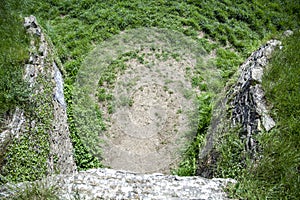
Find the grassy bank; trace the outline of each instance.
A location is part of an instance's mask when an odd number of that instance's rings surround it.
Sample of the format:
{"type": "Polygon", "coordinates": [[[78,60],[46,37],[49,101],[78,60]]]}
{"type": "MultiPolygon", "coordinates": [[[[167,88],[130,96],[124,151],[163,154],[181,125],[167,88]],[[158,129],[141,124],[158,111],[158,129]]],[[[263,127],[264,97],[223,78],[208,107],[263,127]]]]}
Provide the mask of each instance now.
{"type": "Polygon", "coordinates": [[[23,21],[22,17],[18,15],[17,8],[19,6],[12,3],[7,3],[6,1],[0,4],[0,42],[1,40],[0,49],[0,75],[1,79],[0,84],[0,124],[4,114],[5,114],[12,109],[17,105],[22,105],[28,98],[28,91],[24,88],[27,88],[25,83],[22,78],[23,70],[23,66],[28,58],[28,51],[29,41],[22,26],[23,21]]]}
{"type": "Polygon", "coordinates": [[[263,79],[263,86],[266,93],[267,100],[272,107],[272,116],[275,120],[277,124],[275,128],[268,133],[263,133],[256,138],[259,142],[261,149],[261,157],[254,163],[244,159],[248,156],[244,153],[244,147],[237,135],[235,131],[224,136],[222,144],[220,147],[222,154],[222,158],[218,164],[218,176],[223,177],[228,177],[237,179],[240,182],[231,190],[233,197],[237,197],[241,199],[298,199],[299,195],[300,179],[299,173],[300,165],[300,154],[299,150],[300,142],[300,128],[299,123],[300,117],[300,78],[299,76],[300,72],[299,63],[300,65],[299,53],[300,41],[299,43],[300,32],[296,31],[293,36],[283,39],[283,48],[276,50],[273,56],[263,79]]]}
{"type": "MultiPolygon", "coordinates": [[[[6,0],[1,5],[0,19],[1,27],[8,27],[0,30],[1,45],[0,70],[1,79],[0,86],[0,112],[4,113],[12,109],[17,105],[22,105],[26,98],[23,87],[21,67],[28,56],[27,51],[28,41],[22,26],[22,17],[31,14],[36,16],[53,42],[66,71],[65,78],[65,93],[68,105],[68,115],[72,139],[75,150],[75,158],[79,169],[87,169],[101,166],[99,160],[92,156],[81,142],[74,124],[73,112],[71,108],[74,81],[82,63],[88,53],[96,46],[107,39],[125,30],[143,27],[159,27],[178,31],[193,39],[207,51],[217,56],[211,64],[217,66],[221,71],[224,85],[244,59],[263,42],[275,35],[285,30],[299,28],[299,4],[289,0],[283,1],[276,0],[271,2],[259,0],[223,1],[212,0],[208,1],[188,0],[184,1],[151,0],[147,1],[137,0],[133,1],[129,0],[102,1],[90,0],[55,0],[45,1],[29,0],[12,3],[6,0]]],[[[241,183],[236,193],[250,198],[257,186],[263,189],[259,197],[276,196],[277,192],[282,190],[286,194],[295,192],[296,182],[277,184],[279,179],[288,180],[292,177],[296,180],[295,167],[288,168],[276,163],[281,160],[284,165],[287,158],[280,156],[285,152],[292,158],[297,151],[297,143],[295,138],[298,137],[297,126],[298,116],[295,112],[291,117],[280,115],[297,111],[294,97],[298,74],[297,68],[282,67],[286,72],[271,71],[266,79],[282,78],[278,81],[273,80],[271,86],[264,85],[269,88],[268,99],[275,100],[274,116],[278,121],[282,120],[274,131],[274,141],[266,136],[261,139],[266,154],[261,161],[261,167],[251,168],[254,175],[250,177],[245,174],[240,175],[243,166],[235,170],[231,164],[229,168],[236,172],[223,175],[240,179],[241,183]],[[280,84],[277,88],[275,83],[281,83],[288,79],[289,88],[280,84]],[[287,96],[281,94],[273,96],[278,91],[289,91],[287,96]],[[271,176],[275,179],[263,179],[271,176]],[[276,74],[281,74],[287,77],[281,77],[276,74]],[[275,169],[270,169],[266,166],[271,166],[275,169]],[[280,171],[279,175],[273,173],[280,171]],[[291,177],[284,176],[285,173],[291,177]]],[[[195,162],[202,138],[206,131],[211,114],[211,102],[212,98],[208,97],[198,102],[201,115],[198,120],[198,135],[187,152],[178,173],[182,175],[193,175],[195,171],[195,162]]],[[[229,135],[229,145],[239,145],[233,142],[236,140],[229,135]]],[[[238,151],[226,153],[239,154],[239,148],[238,151]]],[[[286,61],[280,61],[283,65],[286,61]]],[[[295,37],[300,35],[296,32],[295,37]]],[[[294,159],[290,159],[293,164],[294,159]]]]}
{"type": "MultiPolygon", "coordinates": [[[[0,6],[0,13],[1,17],[0,21],[1,27],[0,34],[1,44],[0,48],[1,52],[0,57],[0,73],[1,77],[0,86],[0,103],[1,131],[8,129],[6,121],[2,123],[2,119],[12,118],[13,113],[17,107],[24,111],[24,116],[28,121],[24,121],[21,128],[22,132],[18,137],[5,137],[4,143],[1,143],[0,164],[0,183],[4,183],[8,181],[18,182],[23,181],[28,181],[40,179],[45,176],[47,169],[47,161],[49,154],[49,131],[52,126],[53,113],[52,96],[52,89],[54,86],[49,77],[37,77],[35,81],[37,86],[42,88],[43,92],[36,93],[33,95],[31,91],[36,91],[37,87],[29,88],[29,84],[23,79],[24,73],[24,66],[28,63],[30,47],[29,42],[31,39],[23,27],[24,19],[22,16],[22,9],[27,7],[26,1],[13,2],[15,1],[3,1],[0,6]],[[34,123],[34,128],[32,128],[32,123],[34,123]],[[35,120],[29,122],[29,119],[35,120]]],[[[23,119],[17,114],[14,123],[20,123],[23,119]]],[[[43,70],[47,71],[49,66],[46,63],[43,70]]],[[[18,134],[18,131],[12,132],[12,134],[18,134]]],[[[34,41],[39,43],[39,38],[34,41]]],[[[49,56],[48,60],[54,59],[49,56]]]]}
{"type": "MultiPolygon", "coordinates": [[[[273,3],[266,3],[262,1],[253,1],[250,5],[248,1],[233,2],[227,1],[216,1],[202,2],[189,0],[189,1],[103,1],[88,0],[82,1],[74,0],[72,1],[44,1],[34,2],[32,9],[28,11],[37,16],[45,28],[48,34],[52,39],[57,49],[61,60],[67,72],[65,79],[65,93],[69,106],[72,103],[72,93],[73,83],[80,68],[81,64],[85,57],[95,46],[113,35],[117,34],[124,30],[141,27],[154,27],[167,28],[181,32],[194,39],[209,52],[215,49],[217,57],[213,64],[222,70],[223,84],[232,75],[244,58],[260,45],[262,41],[268,38],[279,31],[297,27],[298,25],[296,21],[297,5],[295,6],[293,2],[287,1],[283,4],[279,1],[273,1],[273,3]],[[204,38],[198,37],[204,32],[204,38]],[[213,43],[209,42],[214,39],[213,43]]],[[[72,136],[75,143],[76,159],[80,169],[85,169],[93,166],[81,160],[89,161],[85,158],[86,152],[81,144],[73,124],[72,110],[69,107],[68,112],[72,136]]]]}
{"type": "Polygon", "coordinates": [[[280,199],[297,199],[300,195],[299,186],[300,188],[300,177],[299,173],[300,167],[300,154],[299,150],[300,144],[300,78],[300,58],[296,55],[300,55],[300,32],[296,31],[294,35],[283,40],[283,50],[277,49],[271,61],[269,69],[264,78],[264,87],[267,99],[273,106],[272,115],[277,123],[276,128],[269,133],[265,134],[259,139],[263,149],[262,158],[257,166],[251,166],[252,177],[253,182],[247,181],[243,182],[246,191],[248,183],[251,188],[259,188],[255,191],[252,189],[252,194],[260,198],[265,199],[275,198],[280,199]]]}

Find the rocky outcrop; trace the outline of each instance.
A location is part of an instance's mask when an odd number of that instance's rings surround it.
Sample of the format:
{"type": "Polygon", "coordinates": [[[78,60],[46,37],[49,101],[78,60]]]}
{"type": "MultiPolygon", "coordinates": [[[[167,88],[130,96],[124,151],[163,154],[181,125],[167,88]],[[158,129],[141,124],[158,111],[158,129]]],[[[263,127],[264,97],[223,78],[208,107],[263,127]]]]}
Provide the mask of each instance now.
{"type": "MultiPolygon", "coordinates": [[[[55,55],[53,46],[50,41],[43,32],[33,15],[25,18],[24,26],[31,38],[30,47],[30,55],[29,60],[25,67],[24,79],[28,82],[31,89],[30,105],[41,105],[45,103],[40,97],[44,97],[48,100],[47,111],[41,110],[42,106],[33,108],[35,116],[23,109],[17,108],[14,113],[7,117],[5,129],[0,135],[0,146],[2,150],[7,142],[19,137],[20,136],[25,133],[32,134],[37,130],[41,129],[41,124],[46,122],[42,122],[38,119],[42,112],[44,114],[43,119],[47,118],[49,126],[45,130],[46,134],[48,133],[49,145],[50,146],[47,166],[47,174],[59,173],[70,173],[76,171],[76,167],[73,156],[73,148],[69,136],[69,131],[67,122],[66,107],[63,92],[63,81],[61,71],[59,67],[59,61],[55,59],[55,55]]],[[[44,130],[45,128],[44,124],[43,125],[44,130]]]]}
{"type": "MultiPolygon", "coordinates": [[[[83,199],[87,200],[98,199],[155,199],[159,200],[166,199],[170,200],[197,199],[227,199],[227,195],[224,191],[224,187],[231,183],[235,183],[235,181],[231,179],[207,179],[199,177],[190,177],[166,176],[159,174],[139,174],[123,171],[118,171],[110,169],[91,169],[93,170],[84,171],[69,175],[60,175],[47,178],[47,187],[53,186],[57,188],[59,198],[64,200],[73,199],[83,199]]],[[[0,197],[8,196],[11,192],[0,187],[0,197]]],[[[22,184],[17,187],[21,188],[26,185],[22,184]]]]}
{"type": "MultiPolygon", "coordinates": [[[[32,51],[30,55],[30,62],[26,66],[26,72],[25,76],[31,85],[33,87],[38,76],[49,76],[54,85],[52,90],[52,94],[46,94],[48,95],[52,95],[53,115],[52,127],[49,131],[50,139],[49,138],[50,146],[50,153],[48,161],[48,173],[50,174],[55,172],[66,173],[70,173],[76,171],[76,167],[73,156],[73,148],[69,136],[69,131],[67,122],[66,107],[63,90],[63,80],[61,72],[58,66],[59,62],[54,59],[55,55],[54,54],[53,46],[46,37],[41,28],[38,24],[34,16],[25,17],[25,21],[24,25],[28,33],[35,37],[39,38],[39,42],[37,45],[33,42],[37,40],[32,40],[32,51]]],[[[41,90],[36,92],[42,92],[41,90]]]]}
{"type": "Polygon", "coordinates": [[[204,147],[199,155],[199,168],[196,174],[206,177],[212,177],[213,173],[219,154],[216,149],[216,144],[219,138],[230,129],[237,127],[241,128],[239,135],[242,141],[244,142],[246,150],[253,159],[258,149],[257,142],[254,138],[255,135],[264,130],[269,131],[275,126],[275,122],[268,113],[268,107],[265,98],[264,92],[261,85],[264,69],[267,65],[273,51],[282,42],[275,40],[270,40],[251,55],[240,67],[237,74],[239,75],[236,83],[229,89],[225,91],[225,98],[221,98],[215,107],[210,127],[207,136],[206,146],[204,147]]]}
{"type": "Polygon", "coordinates": [[[266,67],[271,56],[271,54],[275,47],[282,43],[276,40],[271,40],[265,45],[260,48],[249,57],[241,66],[239,70],[240,75],[237,82],[232,91],[233,92],[228,95],[228,99],[232,99],[229,104],[232,108],[232,113],[231,122],[232,126],[236,126],[241,125],[242,130],[240,134],[242,139],[245,141],[246,150],[252,154],[255,152],[256,146],[256,142],[254,138],[254,135],[263,130],[270,131],[275,125],[275,123],[268,113],[267,105],[264,96],[264,92],[261,85],[263,75],[264,67],[266,67]]]}

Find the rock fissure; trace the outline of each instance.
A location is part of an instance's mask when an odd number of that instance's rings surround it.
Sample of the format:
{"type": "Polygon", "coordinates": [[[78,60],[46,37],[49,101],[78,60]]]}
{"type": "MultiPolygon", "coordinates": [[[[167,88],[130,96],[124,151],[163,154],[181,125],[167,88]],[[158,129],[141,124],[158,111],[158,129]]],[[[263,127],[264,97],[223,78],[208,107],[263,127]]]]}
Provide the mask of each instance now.
{"type": "Polygon", "coordinates": [[[253,155],[257,150],[257,143],[254,138],[255,135],[263,129],[269,131],[275,126],[275,122],[270,116],[268,112],[266,101],[264,97],[264,92],[261,85],[264,68],[266,67],[270,58],[271,54],[275,47],[280,45],[282,43],[276,40],[271,40],[265,45],[260,48],[249,57],[241,66],[239,72],[240,75],[231,95],[234,99],[229,103],[232,108],[232,126],[236,126],[241,125],[241,136],[246,142],[246,150],[253,155]],[[259,126],[261,123],[262,127],[259,126]]]}

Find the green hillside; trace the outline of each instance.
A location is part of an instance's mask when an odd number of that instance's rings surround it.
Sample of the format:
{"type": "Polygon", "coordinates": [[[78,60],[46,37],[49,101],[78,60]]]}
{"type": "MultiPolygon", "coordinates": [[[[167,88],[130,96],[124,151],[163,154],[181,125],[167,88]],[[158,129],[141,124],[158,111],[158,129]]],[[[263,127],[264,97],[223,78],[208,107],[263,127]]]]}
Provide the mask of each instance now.
{"type": "MultiPolygon", "coordinates": [[[[250,165],[245,169],[236,167],[234,161],[228,160],[223,162],[231,162],[231,166],[223,171],[228,171],[225,176],[237,179],[240,183],[236,187],[231,189],[233,196],[243,199],[265,199],[269,198],[288,199],[295,199],[300,195],[298,190],[299,186],[300,155],[299,150],[299,69],[299,42],[300,2],[296,0],[271,1],[255,0],[249,1],[181,0],[59,0],[39,1],[35,0],[5,0],[0,3],[0,73],[1,77],[0,86],[0,124],[3,116],[17,106],[25,106],[28,98],[29,91],[25,90],[26,84],[22,79],[22,68],[27,58],[28,39],[22,26],[23,16],[35,15],[56,48],[59,57],[66,71],[65,77],[65,94],[68,105],[68,115],[72,139],[75,150],[75,157],[78,168],[84,170],[101,166],[100,161],[91,155],[81,141],[75,128],[71,109],[74,81],[84,59],[98,44],[126,30],[144,27],[153,27],[164,28],[180,32],[194,40],[208,52],[215,52],[216,57],[211,64],[221,70],[222,86],[232,77],[238,67],[252,52],[269,39],[274,38],[281,39],[281,35],[284,31],[289,29],[294,31],[292,38],[284,39],[284,48],[276,52],[268,72],[264,79],[264,86],[266,90],[268,101],[273,105],[273,115],[278,123],[277,127],[269,134],[265,134],[259,140],[263,148],[263,159],[255,166],[250,165]]],[[[199,105],[202,109],[198,117],[198,135],[194,140],[186,153],[186,158],[182,163],[182,169],[176,172],[182,175],[195,175],[195,161],[197,157],[197,148],[202,141],[210,120],[213,95],[209,94],[207,98],[203,98],[199,105]]],[[[234,153],[238,152],[232,147],[223,152],[234,153]]],[[[35,177],[27,177],[26,180],[33,180],[35,177]]]]}

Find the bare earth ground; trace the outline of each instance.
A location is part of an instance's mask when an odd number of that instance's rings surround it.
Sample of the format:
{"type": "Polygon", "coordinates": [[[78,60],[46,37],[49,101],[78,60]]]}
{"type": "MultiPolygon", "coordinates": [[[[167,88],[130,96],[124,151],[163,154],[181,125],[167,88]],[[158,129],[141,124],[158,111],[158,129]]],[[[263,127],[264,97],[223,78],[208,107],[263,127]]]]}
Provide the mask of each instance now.
{"type": "Polygon", "coordinates": [[[218,86],[220,74],[211,61],[214,56],[214,51],[208,56],[200,45],[193,40],[180,33],[165,29],[149,28],[141,28],[123,32],[111,39],[102,43],[90,52],[79,71],[74,89],[73,110],[76,129],[82,141],[92,154],[102,159],[104,165],[117,170],[126,170],[143,173],[162,173],[169,174],[171,169],[176,168],[182,159],[181,157],[187,146],[194,137],[196,133],[199,108],[195,104],[197,96],[201,96],[202,92],[192,86],[192,82],[199,86],[203,83],[208,91],[214,91],[218,86]],[[112,100],[99,101],[97,94],[99,87],[98,83],[102,75],[107,75],[103,72],[116,73],[117,77],[112,83],[101,85],[101,89],[105,89],[106,94],[113,95],[112,100]],[[112,61],[120,61],[120,56],[126,58],[126,69],[113,68],[112,61]],[[128,52],[135,52],[134,56],[128,56],[128,52]]]}
{"type": "Polygon", "coordinates": [[[195,109],[193,99],[200,92],[192,88],[189,78],[186,74],[187,67],[193,68],[196,61],[186,58],[179,61],[172,58],[162,59],[158,58],[149,50],[144,50],[138,54],[144,53],[146,55],[144,64],[139,63],[136,59],[131,59],[126,63],[128,68],[123,73],[118,76],[115,86],[111,91],[115,97],[114,102],[114,112],[110,115],[103,105],[104,115],[109,126],[108,131],[103,135],[104,144],[102,145],[103,155],[103,164],[112,168],[144,173],[149,173],[158,172],[168,174],[170,173],[170,169],[175,167],[180,160],[180,152],[183,151],[188,141],[189,136],[193,134],[190,119],[195,109]]]}

